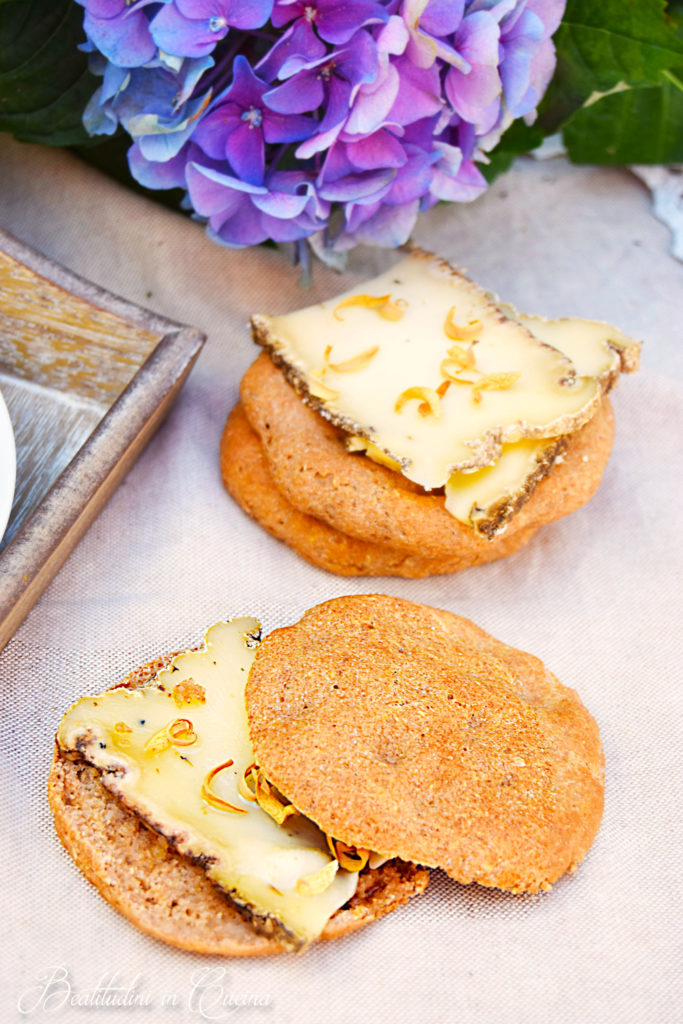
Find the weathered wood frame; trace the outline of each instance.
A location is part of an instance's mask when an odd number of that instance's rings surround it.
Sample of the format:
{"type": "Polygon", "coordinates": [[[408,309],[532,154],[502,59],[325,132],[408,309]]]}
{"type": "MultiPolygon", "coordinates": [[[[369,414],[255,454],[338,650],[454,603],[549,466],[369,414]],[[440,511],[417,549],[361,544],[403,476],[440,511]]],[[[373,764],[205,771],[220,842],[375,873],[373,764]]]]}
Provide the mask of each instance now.
{"type": "Polygon", "coordinates": [[[92,305],[159,337],[158,343],[46,494],[0,554],[0,650],[6,645],[57,571],[80,540],[166,416],[201,350],[205,337],[199,330],[170,321],[108,292],[64,268],[0,229],[0,250],[32,272],[92,305]]]}

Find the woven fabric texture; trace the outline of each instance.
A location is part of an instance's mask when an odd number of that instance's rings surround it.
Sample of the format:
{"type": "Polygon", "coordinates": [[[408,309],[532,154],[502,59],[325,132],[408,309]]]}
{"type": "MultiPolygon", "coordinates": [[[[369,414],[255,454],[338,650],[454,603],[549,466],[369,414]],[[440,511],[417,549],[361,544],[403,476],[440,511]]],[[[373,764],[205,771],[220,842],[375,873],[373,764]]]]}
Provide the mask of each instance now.
{"type": "Polygon", "coordinates": [[[53,258],[120,295],[205,331],[209,341],[170,416],[0,657],[3,798],[0,846],[3,867],[0,1001],[3,1021],[178,1022],[238,1019],[254,1024],[457,1022],[461,1024],[669,1024],[683,1016],[679,967],[681,796],[680,791],[681,509],[681,309],[683,268],[669,255],[667,230],[651,216],[647,193],[628,172],[572,167],[563,161],[520,161],[473,206],[437,208],[420,221],[415,241],[452,260],[522,310],[605,319],[645,341],[641,372],[623,379],[614,397],[617,425],[616,445],[599,493],[582,511],[544,529],[528,547],[507,560],[452,576],[413,581],[339,578],[313,568],[259,529],[228,497],[219,478],[217,444],[241,376],[256,354],[246,325],[251,311],[279,312],[326,297],[391,264],[395,254],[366,249],[355,252],[342,278],[319,265],[306,293],[282,253],[271,250],[228,251],[209,242],[198,225],[110,182],[65,153],[40,150],[0,138],[0,225],[53,258]],[[436,872],[427,894],[364,931],[299,955],[247,962],[205,958],[170,949],[138,932],[108,906],[81,876],[56,839],[47,806],[46,783],[55,729],[66,706],[83,693],[97,691],[156,654],[199,640],[208,623],[243,612],[259,616],[266,630],[292,622],[309,606],[333,596],[380,591],[439,606],[468,617],[500,639],[538,655],[565,684],[576,688],[601,727],[607,762],[606,810],[597,841],[577,873],[540,896],[517,897],[456,884],[436,872]]]}

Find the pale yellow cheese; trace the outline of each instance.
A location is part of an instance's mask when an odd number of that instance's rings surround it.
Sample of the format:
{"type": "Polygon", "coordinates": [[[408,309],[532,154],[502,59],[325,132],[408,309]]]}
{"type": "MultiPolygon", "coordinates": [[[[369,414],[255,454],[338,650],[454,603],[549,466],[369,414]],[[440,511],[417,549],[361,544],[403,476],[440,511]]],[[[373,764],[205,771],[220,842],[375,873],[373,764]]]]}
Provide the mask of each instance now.
{"type": "Polygon", "coordinates": [[[104,784],[147,822],[169,838],[180,852],[201,860],[209,877],[254,915],[276,918],[298,946],[317,937],[334,911],[346,903],[355,891],[358,875],[338,869],[327,848],[325,837],[311,822],[295,814],[280,827],[260,806],[239,794],[238,782],[253,759],[244,704],[244,689],[257,644],[258,621],[249,617],[216,624],[206,634],[204,649],[181,654],[149,684],[139,689],[116,688],[96,696],[82,699],[69,710],[60,724],[57,740],[63,751],[76,751],[101,770],[104,784]],[[237,808],[237,814],[212,803],[212,795],[237,808]],[[235,763],[210,779],[211,771],[230,760],[235,763]],[[203,702],[192,695],[203,693],[203,702]]]}
{"type": "Polygon", "coordinates": [[[394,459],[389,456],[380,448],[372,442],[362,437],[355,435],[348,438],[346,444],[348,452],[362,452],[373,461],[390,469],[397,472],[401,472],[401,465],[394,459]]]}
{"type": "Polygon", "coordinates": [[[491,465],[470,473],[457,472],[451,475],[445,486],[445,503],[447,511],[461,522],[470,524],[478,531],[490,537],[501,532],[507,524],[505,512],[506,507],[513,507],[528,488],[529,482],[539,471],[539,465],[553,460],[558,439],[531,438],[504,446],[500,457],[491,465]],[[501,513],[488,530],[492,517],[497,512],[501,513]]]}
{"type": "Polygon", "coordinates": [[[573,363],[579,376],[592,376],[609,387],[619,372],[632,372],[638,369],[641,344],[606,322],[574,318],[549,319],[541,316],[518,313],[512,306],[500,306],[506,314],[515,319],[541,340],[561,350],[573,363]]]}
{"type": "Polygon", "coordinates": [[[600,400],[600,386],[594,377],[577,375],[572,361],[559,350],[538,340],[521,324],[504,316],[486,292],[436,258],[420,252],[409,256],[386,273],[335,299],[279,317],[254,317],[255,332],[318,401],[321,413],[355,434],[362,435],[401,465],[404,475],[429,490],[443,486],[454,471],[482,468],[499,456],[502,445],[528,437],[556,436],[578,428],[591,417],[600,400]],[[460,372],[452,348],[461,359],[470,351],[476,365],[460,372]],[[467,335],[463,342],[453,338],[453,326],[467,335]],[[438,393],[449,375],[457,380],[438,393]],[[389,302],[392,316],[383,315],[389,302]]]}

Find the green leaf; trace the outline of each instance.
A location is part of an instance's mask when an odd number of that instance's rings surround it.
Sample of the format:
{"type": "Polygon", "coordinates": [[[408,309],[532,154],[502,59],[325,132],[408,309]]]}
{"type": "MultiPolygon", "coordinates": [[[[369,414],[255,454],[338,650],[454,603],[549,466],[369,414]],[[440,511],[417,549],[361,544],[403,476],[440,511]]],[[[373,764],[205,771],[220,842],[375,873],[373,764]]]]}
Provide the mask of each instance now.
{"type": "Polygon", "coordinates": [[[678,35],[667,14],[665,0],[568,0],[563,21],[554,38],[558,56],[557,69],[540,111],[540,121],[546,132],[554,131],[595,92],[607,92],[622,82],[634,87],[644,87],[659,84],[663,72],[683,64],[683,39],[678,35]]]}
{"type": "Polygon", "coordinates": [[[617,92],[577,111],[564,127],[563,136],[571,159],[578,163],[611,164],[649,163],[660,164],[683,162],[683,66],[677,71],[664,71],[661,85],[617,92]]]}
{"type": "Polygon", "coordinates": [[[87,144],[89,138],[81,122],[82,113],[98,81],[89,73],[87,56],[77,48],[85,39],[82,27],[83,9],[71,0],[0,0],[0,130],[11,132],[21,141],[52,145],[87,144]]]}
{"type": "Polygon", "coordinates": [[[490,154],[490,163],[477,165],[489,184],[509,168],[515,157],[534,149],[542,143],[544,135],[543,131],[538,124],[527,126],[523,120],[517,120],[508,128],[495,148],[490,154]]]}
{"type": "Polygon", "coordinates": [[[489,182],[508,167],[516,155],[532,150],[541,143],[543,136],[561,129],[572,160],[579,162],[620,164],[626,162],[669,162],[681,160],[681,141],[683,137],[683,112],[676,68],[683,65],[683,0],[676,0],[668,5],[661,0],[568,0],[563,22],[555,36],[558,66],[533,127],[515,121],[491,155],[491,163],[482,169],[489,182]],[[628,90],[597,98],[597,95],[626,85],[628,90]]]}

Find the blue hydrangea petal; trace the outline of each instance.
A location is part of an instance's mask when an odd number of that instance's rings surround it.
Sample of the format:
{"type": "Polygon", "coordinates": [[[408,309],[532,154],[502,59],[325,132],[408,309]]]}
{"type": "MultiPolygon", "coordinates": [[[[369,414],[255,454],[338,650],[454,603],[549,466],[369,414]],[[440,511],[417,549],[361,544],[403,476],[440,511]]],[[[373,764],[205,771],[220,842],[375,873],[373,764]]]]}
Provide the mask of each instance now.
{"type": "Polygon", "coordinates": [[[172,2],[163,6],[150,23],[150,32],[156,46],[169,54],[192,57],[202,57],[211,53],[220,39],[227,35],[228,27],[225,23],[221,27],[212,29],[208,21],[197,21],[184,17],[172,2]]]}
{"type": "Polygon", "coordinates": [[[269,82],[277,78],[287,78],[312,62],[318,61],[326,55],[327,51],[325,45],[317,36],[308,21],[301,21],[290,27],[271,48],[256,66],[259,73],[269,82]]]}
{"type": "Polygon", "coordinates": [[[83,124],[90,135],[113,135],[118,127],[118,118],[109,105],[102,102],[102,90],[100,86],[95,92],[87,104],[82,116],[83,124]]]}
{"type": "Polygon", "coordinates": [[[381,130],[355,142],[346,142],[346,149],[349,160],[353,166],[359,170],[373,170],[379,168],[399,168],[407,162],[407,155],[399,139],[386,130],[381,130]]]}
{"type": "Polygon", "coordinates": [[[378,199],[380,193],[386,192],[396,173],[392,168],[374,173],[352,174],[331,182],[319,182],[318,190],[321,197],[333,202],[341,201],[342,202],[367,200],[371,198],[378,199]]]}
{"type": "Polygon", "coordinates": [[[188,146],[186,146],[173,158],[162,162],[149,160],[143,155],[139,143],[134,143],[128,151],[128,161],[131,172],[136,181],[148,188],[155,189],[167,189],[177,187],[185,187],[185,169],[187,161],[188,146]]]}
{"type": "Polygon", "coordinates": [[[84,29],[89,39],[104,55],[109,61],[122,67],[138,67],[144,65],[154,57],[156,52],[156,45],[150,34],[146,15],[143,10],[132,10],[129,17],[107,18],[97,18],[86,9],[84,20],[84,29]]]}
{"type": "Polygon", "coordinates": [[[309,138],[317,128],[317,123],[312,118],[294,114],[283,115],[264,108],[263,115],[263,127],[264,137],[268,143],[278,143],[299,141],[309,138]]]}

